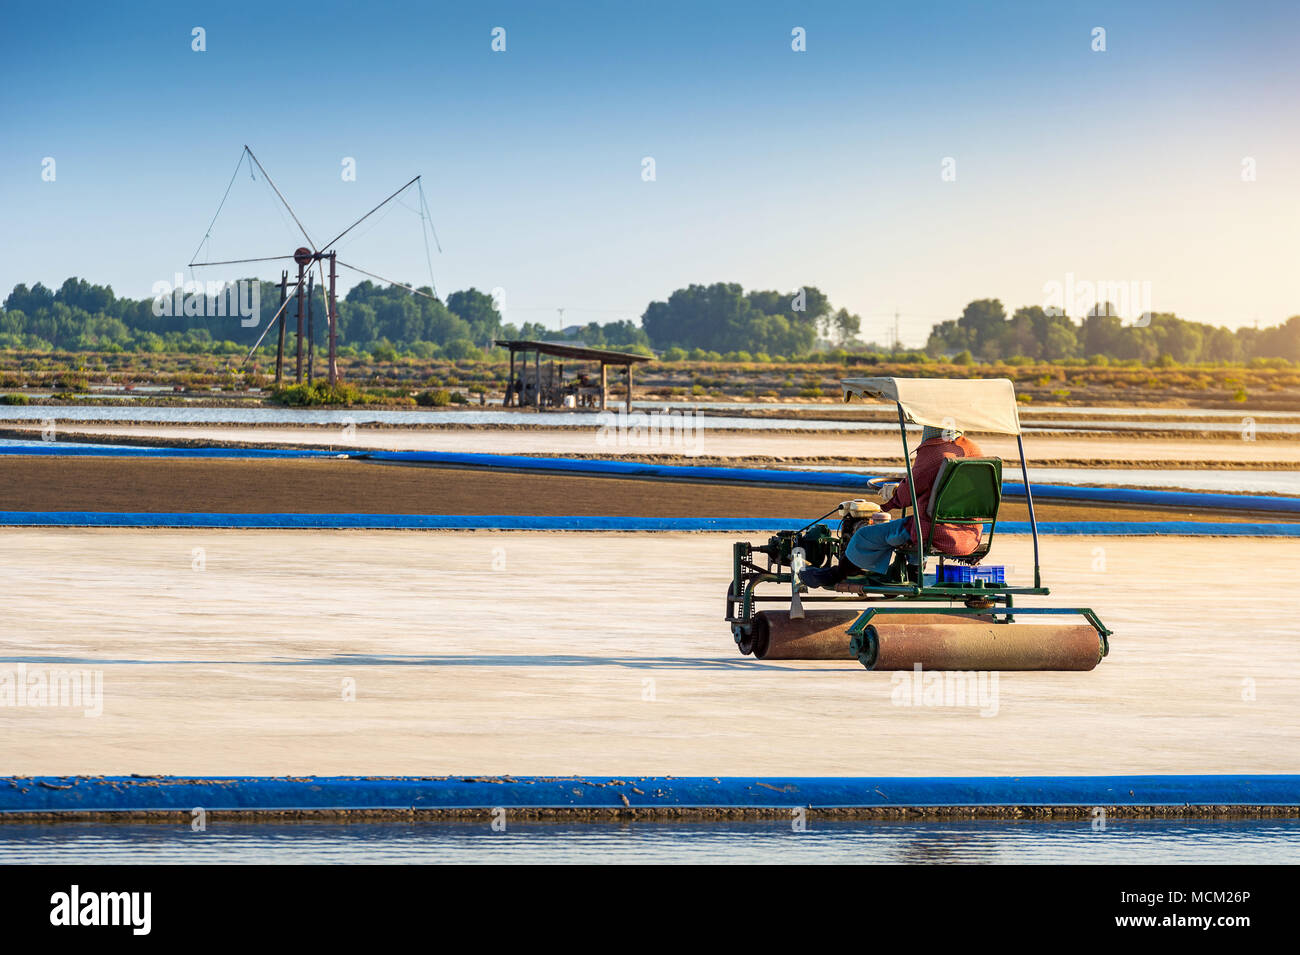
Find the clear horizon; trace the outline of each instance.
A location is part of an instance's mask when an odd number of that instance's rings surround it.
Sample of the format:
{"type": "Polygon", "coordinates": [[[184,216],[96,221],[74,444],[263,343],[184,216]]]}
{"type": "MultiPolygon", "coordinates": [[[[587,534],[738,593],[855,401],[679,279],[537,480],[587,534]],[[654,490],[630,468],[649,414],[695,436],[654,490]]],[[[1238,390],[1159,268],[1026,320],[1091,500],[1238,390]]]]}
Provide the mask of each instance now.
{"type": "MultiPolygon", "coordinates": [[[[897,309],[905,345],[920,345],[934,322],[957,317],[969,300],[998,297],[1008,309],[1046,303],[1052,282],[1149,283],[1151,308],[1212,325],[1273,327],[1300,310],[1294,283],[1300,191],[1300,11],[1286,4],[1018,4],[990,10],[940,3],[871,10],[850,4],[656,4],[650,7],[569,7],[562,14],[519,3],[470,10],[432,4],[314,5],[308,16],[249,4],[138,4],[124,10],[71,2],[57,18],[44,7],[5,12],[0,201],[8,227],[0,288],[81,277],[137,299],[187,268],[247,142],[318,242],[332,235],[419,173],[443,252],[431,251],[437,291],[505,289],[505,321],[575,324],[631,319],[678,287],[724,281],[783,291],[810,284],[863,318],[861,337],[888,342],[897,309]],[[791,50],[793,28],[806,30],[806,52],[791,50]],[[492,51],[492,29],[505,28],[506,51],[492,51]],[[203,28],[206,51],[192,50],[194,27],[203,28]],[[1105,28],[1105,52],[1093,50],[1095,27],[1105,28]],[[654,158],[655,180],[643,179],[643,158],[654,158]],[[355,182],[340,175],[346,159],[355,159],[355,182]],[[54,159],[54,181],[42,178],[46,157],[54,159]]],[[[241,171],[200,259],[285,255],[303,241],[266,186],[241,171]]],[[[409,192],[344,240],[339,257],[402,283],[430,281],[416,200],[409,192]]],[[[252,269],[198,269],[197,279],[277,278],[279,262],[252,269]]],[[[363,277],[342,272],[344,290],[363,277]]]]}

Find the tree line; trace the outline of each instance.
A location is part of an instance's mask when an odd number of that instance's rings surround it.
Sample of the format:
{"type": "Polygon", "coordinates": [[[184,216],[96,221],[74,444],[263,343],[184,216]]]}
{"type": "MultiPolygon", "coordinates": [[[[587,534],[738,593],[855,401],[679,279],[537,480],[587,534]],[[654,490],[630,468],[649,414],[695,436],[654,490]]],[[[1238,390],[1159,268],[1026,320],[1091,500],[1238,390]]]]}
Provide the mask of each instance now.
{"type": "Polygon", "coordinates": [[[1224,362],[1279,358],[1294,362],[1300,361],[1300,314],[1279,326],[1263,329],[1244,327],[1234,330],[1182,319],[1171,313],[1145,313],[1129,323],[1121,319],[1109,302],[1094,307],[1077,322],[1062,312],[1037,306],[1020,307],[1009,317],[998,299],[979,299],[968,304],[959,318],[941,322],[932,328],[925,351],[932,356],[957,357],[964,362],[972,359],[1001,360],[1016,357],[1047,361],[1104,358],[1108,360],[1175,363],[1224,362]]]}
{"type": "MultiPolygon", "coordinates": [[[[402,287],[364,281],[353,287],[339,303],[339,340],[345,354],[367,353],[384,359],[400,353],[457,360],[483,357],[497,338],[560,340],[675,359],[728,357],[749,360],[811,356],[835,347],[850,352],[882,352],[887,349],[860,340],[861,318],[843,308],[835,308],[822,290],[809,286],[789,292],[744,289],[737,283],[692,284],[648,305],[639,324],[627,319],[602,324],[593,322],[557,331],[536,323],[506,323],[491,296],[472,287],[441,298],[425,285],[417,295],[402,287]]],[[[1050,361],[1107,359],[1120,361],[1227,362],[1279,358],[1300,363],[1300,315],[1277,327],[1229,329],[1185,320],[1170,313],[1148,313],[1135,322],[1124,322],[1108,304],[1095,307],[1077,321],[1057,310],[1025,305],[1010,315],[997,298],[969,302],[959,317],[933,325],[925,348],[907,353],[959,361],[1023,359],[1050,361]]],[[[15,286],[0,309],[0,349],[238,353],[252,347],[279,304],[279,284],[259,282],[261,321],[245,326],[237,314],[216,315],[209,298],[192,312],[158,315],[154,299],[117,298],[111,287],[73,277],[54,290],[40,284],[15,286]]],[[[323,346],[326,334],[324,291],[317,286],[312,295],[315,341],[323,346]]],[[[294,305],[286,310],[290,330],[296,326],[294,305]]]]}
{"type": "Polygon", "coordinates": [[[752,290],[747,293],[737,283],[717,283],[707,286],[695,284],[673,292],[665,301],[651,302],[642,317],[642,325],[654,348],[702,349],[722,353],[738,351],[785,356],[810,354],[823,344],[848,344],[857,337],[862,320],[845,309],[834,310],[827,296],[813,285],[790,292],[752,290]]]}
{"type": "MultiPolygon", "coordinates": [[[[17,285],[5,299],[0,314],[0,348],[22,349],[180,351],[241,351],[253,346],[280,305],[279,283],[259,281],[260,319],[246,325],[232,310],[218,315],[217,298],[196,294],[194,308],[158,316],[154,298],[136,299],[115,296],[110,286],[95,285],[74,276],[53,291],[40,283],[17,285]]],[[[426,286],[420,296],[402,288],[364,281],[351,289],[338,308],[339,340],[351,349],[374,350],[397,347],[453,357],[471,357],[505,329],[490,296],[473,288],[451,293],[443,302],[426,286]]],[[[324,290],[317,285],[310,296],[315,340],[323,345],[328,334],[324,290]]],[[[296,328],[296,308],[292,300],[284,312],[290,329],[296,328]]]]}

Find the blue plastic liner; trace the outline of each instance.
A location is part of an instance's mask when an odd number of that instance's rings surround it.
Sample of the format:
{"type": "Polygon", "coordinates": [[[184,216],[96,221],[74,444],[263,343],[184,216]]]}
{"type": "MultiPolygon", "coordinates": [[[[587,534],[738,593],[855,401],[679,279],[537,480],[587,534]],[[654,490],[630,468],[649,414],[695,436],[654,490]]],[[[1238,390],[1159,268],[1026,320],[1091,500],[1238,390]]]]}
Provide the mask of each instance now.
{"type": "Polygon", "coordinates": [[[671,518],[583,516],[339,514],[263,513],[39,512],[0,511],[0,526],[40,526],[150,528],[378,529],[640,531],[719,531],[731,533],[765,533],[780,529],[796,529],[805,525],[807,520],[756,518],[671,518]]]}
{"type": "MultiPolygon", "coordinates": [[[[334,513],[264,513],[25,511],[0,511],[0,526],[107,527],[130,528],[337,529],[515,530],[768,533],[803,528],[807,519],[745,518],[663,518],[630,516],[436,515],[334,513]]],[[[1039,535],[1093,536],[1300,537],[1300,523],[1127,522],[1084,521],[1080,522],[1040,522],[1039,535]]],[[[1029,522],[1001,522],[997,534],[1029,535],[1029,522]]],[[[838,521],[827,520],[828,526],[837,527],[838,521]]]]}
{"type": "Polygon", "coordinates": [[[435,464],[443,466],[476,468],[489,467],[515,470],[581,473],[609,476],[740,483],[759,483],[814,487],[852,487],[873,490],[867,483],[871,476],[857,473],[788,471],[770,469],[705,466],[662,465],[629,461],[561,458],[497,454],[405,451],[376,451],[356,455],[373,460],[435,464]]]}
{"type": "Polygon", "coordinates": [[[82,444],[56,441],[22,445],[0,444],[0,455],[29,456],[138,457],[163,458],[346,458],[363,456],[355,453],[314,449],[243,448],[219,447],[167,447],[82,444]]]}
{"type": "MultiPolygon", "coordinates": [[[[1084,487],[1032,484],[1032,492],[1035,498],[1048,500],[1097,502],[1197,509],[1265,511],[1283,513],[1300,513],[1300,498],[1245,494],[1230,494],[1214,492],[1188,492],[1147,489],[1084,487]]],[[[1025,497],[1024,483],[1003,483],[1003,495],[1011,497],[1025,497]]]]}
{"type": "Polygon", "coordinates": [[[975,806],[1065,806],[1300,805],[1300,775],[1138,775],[1126,776],[926,777],[470,777],[97,777],[0,777],[0,812],[98,812],[222,810],[264,811],[354,809],[625,808],[629,807],[750,808],[812,807],[833,808],[975,806]]]}
{"type": "MultiPolygon", "coordinates": [[[[1040,522],[1037,527],[1040,535],[1119,537],[1136,536],[1224,537],[1300,537],[1300,523],[1211,522],[1197,521],[1128,522],[1080,521],[1076,522],[1040,522]]],[[[1027,535],[1031,533],[1029,522],[1000,522],[997,526],[996,534],[1027,535]]]]}

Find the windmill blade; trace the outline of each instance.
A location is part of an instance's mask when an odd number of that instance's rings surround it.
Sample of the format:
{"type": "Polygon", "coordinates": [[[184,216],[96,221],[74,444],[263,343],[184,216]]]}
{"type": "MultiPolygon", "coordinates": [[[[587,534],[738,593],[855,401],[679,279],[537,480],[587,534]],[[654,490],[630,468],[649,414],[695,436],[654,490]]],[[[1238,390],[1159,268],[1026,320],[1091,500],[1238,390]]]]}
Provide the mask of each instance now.
{"type": "Polygon", "coordinates": [[[341,233],[325,244],[324,248],[330,248],[362,222],[415,183],[422,178],[418,175],[411,180],[349,226],[341,233]]]}
{"type": "Polygon", "coordinates": [[[432,217],[423,188],[421,180],[419,190],[421,203],[429,226],[429,230],[432,234],[435,246],[440,253],[443,253],[433,222],[432,217]]]}
{"type": "Polygon", "coordinates": [[[191,262],[187,267],[217,266],[220,265],[239,264],[290,259],[294,259],[294,255],[284,255],[280,256],[276,256],[223,261],[209,262],[191,262]]]}
{"type": "Polygon", "coordinates": [[[290,214],[310,246],[313,252],[319,252],[319,249],[309,235],[294,211],[250,148],[245,145],[245,149],[252,160],[256,165],[290,214]]]}
{"type": "Polygon", "coordinates": [[[430,287],[436,296],[436,284],[434,280],[431,255],[429,248],[429,232],[433,233],[434,242],[441,254],[442,251],[433,227],[431,213],[429,213],[422,182],[418,186],[418,195],[420,203],[421,231],[426,257],[430,280],[430,287]],[[424,228],[427,221],[428,229],[424,228]]]}
{"type": "MultiPolygon", "coordinates": [[[[224,206],[244,159],[245,154],[249,152],[248,147],[244,146],[236,166],[226,190],[211,221],[192,258],[196,257],[210,237],[212,229],[224,206]]],[[[191,263],[189,267],[193,267],[195,263],[191,263]]]]}
{"type": "Polygon", "coordinates": [[[413,293],[430,299],[436,301],[440,301],[436,296],[425,293],[411,286],[384,277],[336,259],[338,265],[342,266],[388,284],[400,287],[413,293]]]}

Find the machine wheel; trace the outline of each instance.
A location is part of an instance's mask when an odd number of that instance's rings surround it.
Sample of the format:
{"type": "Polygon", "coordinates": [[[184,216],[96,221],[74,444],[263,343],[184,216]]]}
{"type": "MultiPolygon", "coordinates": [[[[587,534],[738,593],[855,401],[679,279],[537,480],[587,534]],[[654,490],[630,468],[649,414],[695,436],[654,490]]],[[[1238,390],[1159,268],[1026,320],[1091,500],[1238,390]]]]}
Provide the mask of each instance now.
{"type": "Polygon", "coordinates": [[[770,642],[769,622],[765,614],[756,614],[753,624],[750,629],[748,644],[748,651],[760,659],[766,656],[770,642]]]}
{"type": "MultiPolygon", "coordinates": [[[[741,654],[750,655],[753,651],[753,620],[748,624],[732,623],[732,629],[733,637],[741,654]]],[[[734,594],[733,588],[734,582],[728,584],[726,596],[726,617],[733,616],[738,600],[734,594]]]]}
{"type": "Polygon", "coordinates": [[[877,634],[874,626],[868,626],[863,634],[852,636],[850,643],[850,652],[855,655],[863,667],[868,670],[873,669],[877,654],[877,634]]]}

